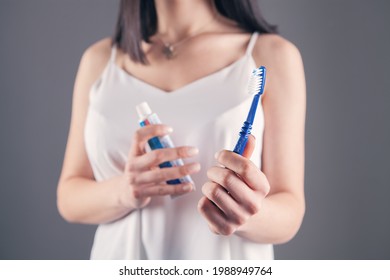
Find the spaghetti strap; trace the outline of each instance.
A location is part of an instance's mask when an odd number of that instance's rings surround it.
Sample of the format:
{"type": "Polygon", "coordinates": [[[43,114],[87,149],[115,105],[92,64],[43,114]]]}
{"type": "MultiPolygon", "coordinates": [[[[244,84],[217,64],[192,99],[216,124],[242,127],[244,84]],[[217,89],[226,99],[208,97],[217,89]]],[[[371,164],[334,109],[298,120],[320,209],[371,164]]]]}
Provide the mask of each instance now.
{"type": "Polygon", "coordinates": [[[254,47],[257,40],[258,34],[258,32],[254,32],[251,36],[250,40],[247,47],[246,53],[247,55],[251,55],[254,47]]]}
{"type": "Polygon", "coordinates": [[[116,44],[115,46],[114,44],[111,49],[110,61],[111,65],[113,63],[115,63],[116,56],[117,50],[116,44]]]}

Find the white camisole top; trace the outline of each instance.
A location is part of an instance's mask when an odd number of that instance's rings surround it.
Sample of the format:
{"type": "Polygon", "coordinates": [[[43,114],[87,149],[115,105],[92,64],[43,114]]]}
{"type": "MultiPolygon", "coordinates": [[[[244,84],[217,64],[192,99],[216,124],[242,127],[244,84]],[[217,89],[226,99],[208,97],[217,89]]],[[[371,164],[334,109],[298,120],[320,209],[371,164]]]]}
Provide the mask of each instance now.
{"type": "MultiPolygon", "coordinates": [[[[202,195],[201,190],[203,184],[208,180],[206,174],[208,168],[216,164],[214,154],[222,149],[233,149],[242,125],[246,118],[253,97],[247,91],[247,84],[252,70],[256,67],[252,54],[252,50],[256,42],[257,32],[251,36],[245,55],[233,63],[215,72],[168,93],[128,74],[115,63],[116,47],[112,49],[111,57],[101,76],[93,85],[90,92],[90,100],[85,129],[85,143],[87,152],[96,180],[102,181],[123,173],[133,134],[140,126],[135,106],[146,101],[154,112],[158,114],[163,123],[173,127],[172,139],[176,146],[188,145],[198,147],[200,152],[193,160],[200,162],[202,170],[197,174],[191,175],[196,187],[195,191],[173,199],[169,196],[153,198],[150,204],[143,209],[134,211],[122,218],[112,222],[98,225],[91,254],[91,259],[269,259],[273,259],[273,246],[269,244],[258,244],[235,235],[229,236],[217,235],[211,232],[205,220],[197,210],[197,204],[202,195]]],[[[256,147],[251,159],[261,169],[261,158],[264,123],[263,111],[260,103],[252,132],[256,139],[256,147]]]]}

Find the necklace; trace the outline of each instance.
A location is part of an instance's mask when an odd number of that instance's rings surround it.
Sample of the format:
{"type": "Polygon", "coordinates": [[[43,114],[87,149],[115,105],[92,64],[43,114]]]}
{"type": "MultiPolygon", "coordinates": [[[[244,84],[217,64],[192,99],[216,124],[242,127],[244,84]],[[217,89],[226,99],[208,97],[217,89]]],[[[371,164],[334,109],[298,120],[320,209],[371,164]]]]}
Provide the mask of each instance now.
{"type": "Polygon", "coordinates": [[[162,53],[164,54],[167,59],[172,59],[174,57],[175,53],[175,47],[181,42],[179,41],[178,43],[174,44],[172,44],[164,42],[161,40],[163,45],[162,49],[162,53]]]}
{"type": "Polygon", "coordinates": [[[165,58],[169,60],[174,58],[177,54],[177,47],[181,45],[187,41],[203,33],[204,29],[216,19],[215,15],[211,20],[204,25],[203,25],[197,30],[191,34],[175,43],[170,43],[163,40],[159,37],[157,37],[158,41],[162,44],[162,52],[165,57],[165,58]]]}

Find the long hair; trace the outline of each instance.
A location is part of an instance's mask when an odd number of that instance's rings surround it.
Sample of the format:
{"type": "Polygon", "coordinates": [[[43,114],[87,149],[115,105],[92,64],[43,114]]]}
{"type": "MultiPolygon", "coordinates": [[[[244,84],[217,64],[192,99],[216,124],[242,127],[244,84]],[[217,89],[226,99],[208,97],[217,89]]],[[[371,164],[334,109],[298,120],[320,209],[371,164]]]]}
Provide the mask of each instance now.
{"type": "MultiPolygon", "coordinates": [[[[154,0],[121,0],[120,3],[118,18],[113,39],[113,43],[130,56],[133,61],[145,64],[147,63],[146,57],[141,47],[141,41],[149,42],[149,38],[156,33],[157,27],[157,15],[154,0]]],[[[256,31],[260,33],[277,33],[276,26],[271,25],[265,20],[260,11],[258,0],[214,0],[215,6],[220,14],[234,21],[244,30],[251,33],[256,31]]]]}

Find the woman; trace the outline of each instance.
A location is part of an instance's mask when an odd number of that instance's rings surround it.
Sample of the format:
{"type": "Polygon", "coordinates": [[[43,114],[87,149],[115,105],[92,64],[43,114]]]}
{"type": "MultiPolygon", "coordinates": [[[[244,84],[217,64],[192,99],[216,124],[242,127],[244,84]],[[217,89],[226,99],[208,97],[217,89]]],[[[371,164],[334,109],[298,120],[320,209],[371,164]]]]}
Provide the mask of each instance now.
{"type": "Polygon", "coordinates": [[[304,146],[305,84],[301,57],[295,46],[276,34],[260,15],[256,1],[238,1],[202,0],[190,1],[170,0],[148,1],[122,0],[114,39],[104,39],[88,48],[82,58],[75,84],[71,124],[63,168],[58,187],[58,208],[63,217],[70,222],[100,224],[96,233],[91,258],[104,259],[273,259],[272,244],[288,242],[299,229],[304,213],[304,146]],[[266,66],[268,71],[266,86],[250,138],[243,157],[231,152],[239,131],[248,111],[252,98],[247,92],[246,85],[251,70],[260,65],[266,66]],[[139,128],[135,107],[143,101],[147,102],[167,125],[152,125],[139,128]],[[150,138],[170,134],[178,148],[145,151],[145,145],[150,138]],[[160,163],[184,157],[186,163],[183,167],[157,168],[160,163]],[[195,184],[168,185],[164,181],[190,175],[195,184]]]}

